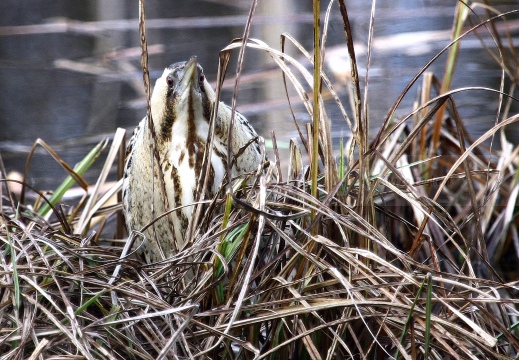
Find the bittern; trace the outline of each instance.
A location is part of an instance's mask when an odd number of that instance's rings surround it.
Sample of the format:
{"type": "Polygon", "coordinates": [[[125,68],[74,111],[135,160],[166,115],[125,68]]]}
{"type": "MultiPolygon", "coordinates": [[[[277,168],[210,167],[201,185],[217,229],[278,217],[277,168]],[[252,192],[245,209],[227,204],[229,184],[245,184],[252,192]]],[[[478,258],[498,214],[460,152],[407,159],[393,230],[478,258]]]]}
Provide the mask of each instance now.
{"type": "MultiPolygon", "coordinates": [[[[200,175],[210,124],[210,119],[216,96],[196,58],[192,57],[189,61],[175,63],[166,68],[161,76],[156,82],[151,98],[152,130],[146,116],[136,128],[128,145],[123,183],[123,209],[129,231],[140,230],[162,214],[172,209],[177,209],[157,221],[145,231],[146,241],[142,246],[146,261],[160,261],[177,253],[186,243],[186,231],[192,219],[197,186],[201,180],[200,175]]],[[[231,176],[235,177],[256,170],[261,160],[258,136],[245,117],[236,111],[232,140],[233,155],[237,156],[233,162],[231,176]]],[[[215,127],[206,197],[211,197],[216,193],[226,174],[227,168],[228,134],[231,118],[231,108],[220,101],[215,122],[215,127]]]]}

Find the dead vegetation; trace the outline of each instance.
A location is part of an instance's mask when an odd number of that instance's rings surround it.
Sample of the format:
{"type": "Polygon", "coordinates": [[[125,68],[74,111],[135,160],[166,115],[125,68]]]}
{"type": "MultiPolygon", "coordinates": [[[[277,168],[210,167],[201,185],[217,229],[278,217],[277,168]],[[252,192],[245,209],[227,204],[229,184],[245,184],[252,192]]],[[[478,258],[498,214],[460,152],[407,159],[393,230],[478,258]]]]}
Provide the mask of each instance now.
{"type": "MultiPolygon", "coordinates": [[[[446,67],[457,61],[457,46],[464,37],[483,30],[493,35],[495,49],[488,49],[503,67],[502,89],[492,89],[501,99],[494,126],[478,139],[471,139],[458,112],[456,92],[482,90],[471,88],[450,90],[448,76],[440,81],[427,71],[428,63],[412,81],[422,81],[414,112],[402,119],[393,118],[402,97],[411,95],[406,88],[374,138],[368,135],[368,105],[361,94],[350,32],[345,33],[352,62],[351,107],[343,106],[326,74],[318,67],[309,72],[293,59],[246,35],[221,52],[221,76],[231,50],[267,51],[284,74],[287,84],[297,90],[314,122],[300,131],[301,139],[291,142],[288,174],[282,172],[275,141],[269,165],[250,175],[248,181],[236,183],[205,203],[189,247],[169,260],[147,265],[133,255],[131,245],[138,232],[131,234],[129,241],[107,238],[105,227],[117,217],[121,205],[106,202],[121,186],[117,182],[104,196],[100,191],[106,178],[104,170],[92,192],[66,211],[56,202],[45,211],[41,204],[27,204],[5,186],[10,181],[2,180],[2,208],[0,223],[0,351],[3,359],[101,359],[173,359],[177,358],[240,359],[452,358],[497,359],[514,358],[519,354],[517,291],[519,241],[516,216],[519,148],[506,139],[504,128],[519,119],[508,112],[517,83],[517,57],[494,27],[506,17],[459,3],[452,43],[444,50],[450,53],[446,67]],[[311,90],[316,76],[344,115],[353,135],[338,153],[333,153],[326,108],[331,105],[311,90]]],[[[124,143],[122,132],[117,132],[104,167],[109,169],[124,143]]],[[[346,31],[349,27],[346,5],[341,1],[329,10],[341,12],[346,31]]],[[[74,177],[81,184],[81,176],[77,168],[74,177]]],[[[323,37],[319,53],[327,48],[323,37]]]]}

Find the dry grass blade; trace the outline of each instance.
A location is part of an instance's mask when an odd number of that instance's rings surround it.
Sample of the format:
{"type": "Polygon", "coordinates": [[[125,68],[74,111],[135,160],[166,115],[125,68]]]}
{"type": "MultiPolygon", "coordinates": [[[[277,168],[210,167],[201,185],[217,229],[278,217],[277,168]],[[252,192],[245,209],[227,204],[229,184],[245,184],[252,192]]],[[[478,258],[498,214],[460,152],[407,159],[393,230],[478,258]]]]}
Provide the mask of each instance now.
{"type": "MultiPolygon", "coordinates": [[[[116,156],[120,154],[119,149],[124,146],[123,141],[125,137],[125,130],[120,128],[115,133],[107,159],[99,176],[94,189],[80,217],[76,233],[84,235],[88,225],[95,213],[110,197],[106,197],[102,198],[103,202],[99,202],[94,205],[94,203],[98,200],[97,198],[100,189],[106,181],[109,172],[115,160],[116,156]]],[[[109,193],[114,194],[115,190],[109,193]]]]}
{"type": "MultiPolygon", "coordinates": [[[[512,93],[476,86],[443,91],[433,74],[424,75],[424,89],[409,114],[393,120],[395,109],[431,63],[422,68],[397,100],[373,142],[369,143],[369,106],[359,91],[363,85],[357,72],[346,2],[338,1],[352,63],[354,137],[334,158],[327,108],[335,105],[348,123],[346,108],[321,65],[326,49],[326,30],[333,25],[331,5],[327,9],[321,42],[314,50],[311,71],[291,56],[249,36],[256,2],[252,6],[243,39],[233,41],[221,52],[217,91],[219,97],[231,52],[240,49],[236,90],[246,48],[267,53],[283,74],[286,87],[291,86],[314,121],[301,136],[304,147],[291,139],[288,164],[278,153],[256,171],[222,185],[213,199],[202,198],[208,180],[199,183],[197,208],[188,246],[160,263],[146,264],[134,253],[133,240],[142,234],[135,232],[130,239],[112,239],[110,224],[121,205],[105,205],[105,201],[119,190],[119,181],[101,197],[95,192],[83,208],[66,215],[54,210],[62,225],[52,224],[2,190],[0,221],[0,352],[5,360],[76,357],[90,359],[272,359],[428,358],[506,359],[518,357],[519,272],[506,264],[516,264],[519,258],[519,232],[515,215],[519,189],[519,147],[508,142],[503,129],[519,120],[519,115],[510,114],[474,141],[467,135],[466,120],[455,99],[462,92],[488,93],[517,102],[512,93]],[[502,138],[501,149],[488,148],[488,141],[498,132],[502,138]],[[319,92],[322,80],[332,95],[328,103],[319,92]],[[69,223],[77,223],[84,236],[71,235],[69,223]],[[102,217],[102,225],[94,229],[89,224],[92,217],[102,217]],[[287,177],[279,176],[284,165],[289,165],[287,177]],[[439,116],[442,125],[438,131],[433,124],[439,116]],[[428,146],[437,135],[438,147],[428,146]]],[[[144,2],[140,1],[142,61],[148,92],[144,2]]],[[[97,184],[102,184],[124,137],[119,131],[97,184]]],[[[449,45],[457,44],[469,33],[503,16],[481,20],[449,45]]],[[[307,59],[313,56],[288,34],[281,41],[290,41],[307,59]]],[[[373,1],[370,26],[370,43],[376,19],[373,1]]],[[[207,143],[213,141],[214,112],[207,143]]],[[[265,143],[260,139],[260,150],[265,157],[265,143]]],[[[0,181],[6,182],[3,167],[0,181]]]]}

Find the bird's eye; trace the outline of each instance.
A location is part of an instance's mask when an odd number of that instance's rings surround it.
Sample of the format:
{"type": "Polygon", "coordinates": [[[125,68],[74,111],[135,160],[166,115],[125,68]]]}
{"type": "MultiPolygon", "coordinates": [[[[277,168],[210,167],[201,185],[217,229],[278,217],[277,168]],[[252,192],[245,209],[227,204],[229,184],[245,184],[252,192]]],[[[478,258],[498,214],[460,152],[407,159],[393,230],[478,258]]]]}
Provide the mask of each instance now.
{"type": "Polygon", "coordinates": [[[173,87],[174,82],[173,78],[169,77],[167,77],[167,81],[166,79],[168,87],[171,87],[169,88],[173,87]]]}
{"type": "Polygon", "coordinates": [[[199,79],[200,83],[203,83],[205,79],[205,75],[203,73],[201,74],[199,79]]]}

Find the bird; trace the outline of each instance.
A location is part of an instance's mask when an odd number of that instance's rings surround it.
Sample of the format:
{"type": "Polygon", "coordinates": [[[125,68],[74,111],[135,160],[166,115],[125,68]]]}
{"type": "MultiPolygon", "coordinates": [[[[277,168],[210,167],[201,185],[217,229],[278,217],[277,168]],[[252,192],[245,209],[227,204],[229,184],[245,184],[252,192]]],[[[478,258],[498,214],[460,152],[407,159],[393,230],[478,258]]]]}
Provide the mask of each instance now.
{"type": "MultiPolygon", "coordinates": [[[[157,262],[170,258],[182,250],[187,241],[186,232],[193,216],[196,187],[201,180],[200,175],[210,124],[211,114],[216,101],[215,92],[207,80],[197,59],[194,55],[188,61],[178,62],[167,67],[155,84],[150,101],[152,124],[151,128],[146,115],[135,129],[127,147],[122,187],[123,211],[128,231],[141,231],[144,227],[169,210],[176,209],[149,226],[142,234],[146,239],[137,243],[147,262],[157,262]]],[[[259,137],[246,118],[236,111],[232,137],[233,165],[231,171],[232,178],[257,170],[262,159],[259,143],[259,137]]],[[[215,121],[214,136],[206,198],[213,197],[226,175],[227,168],[228,134],[231,121],[231,107],[219,101],[217,114],[215,121]]]]}

